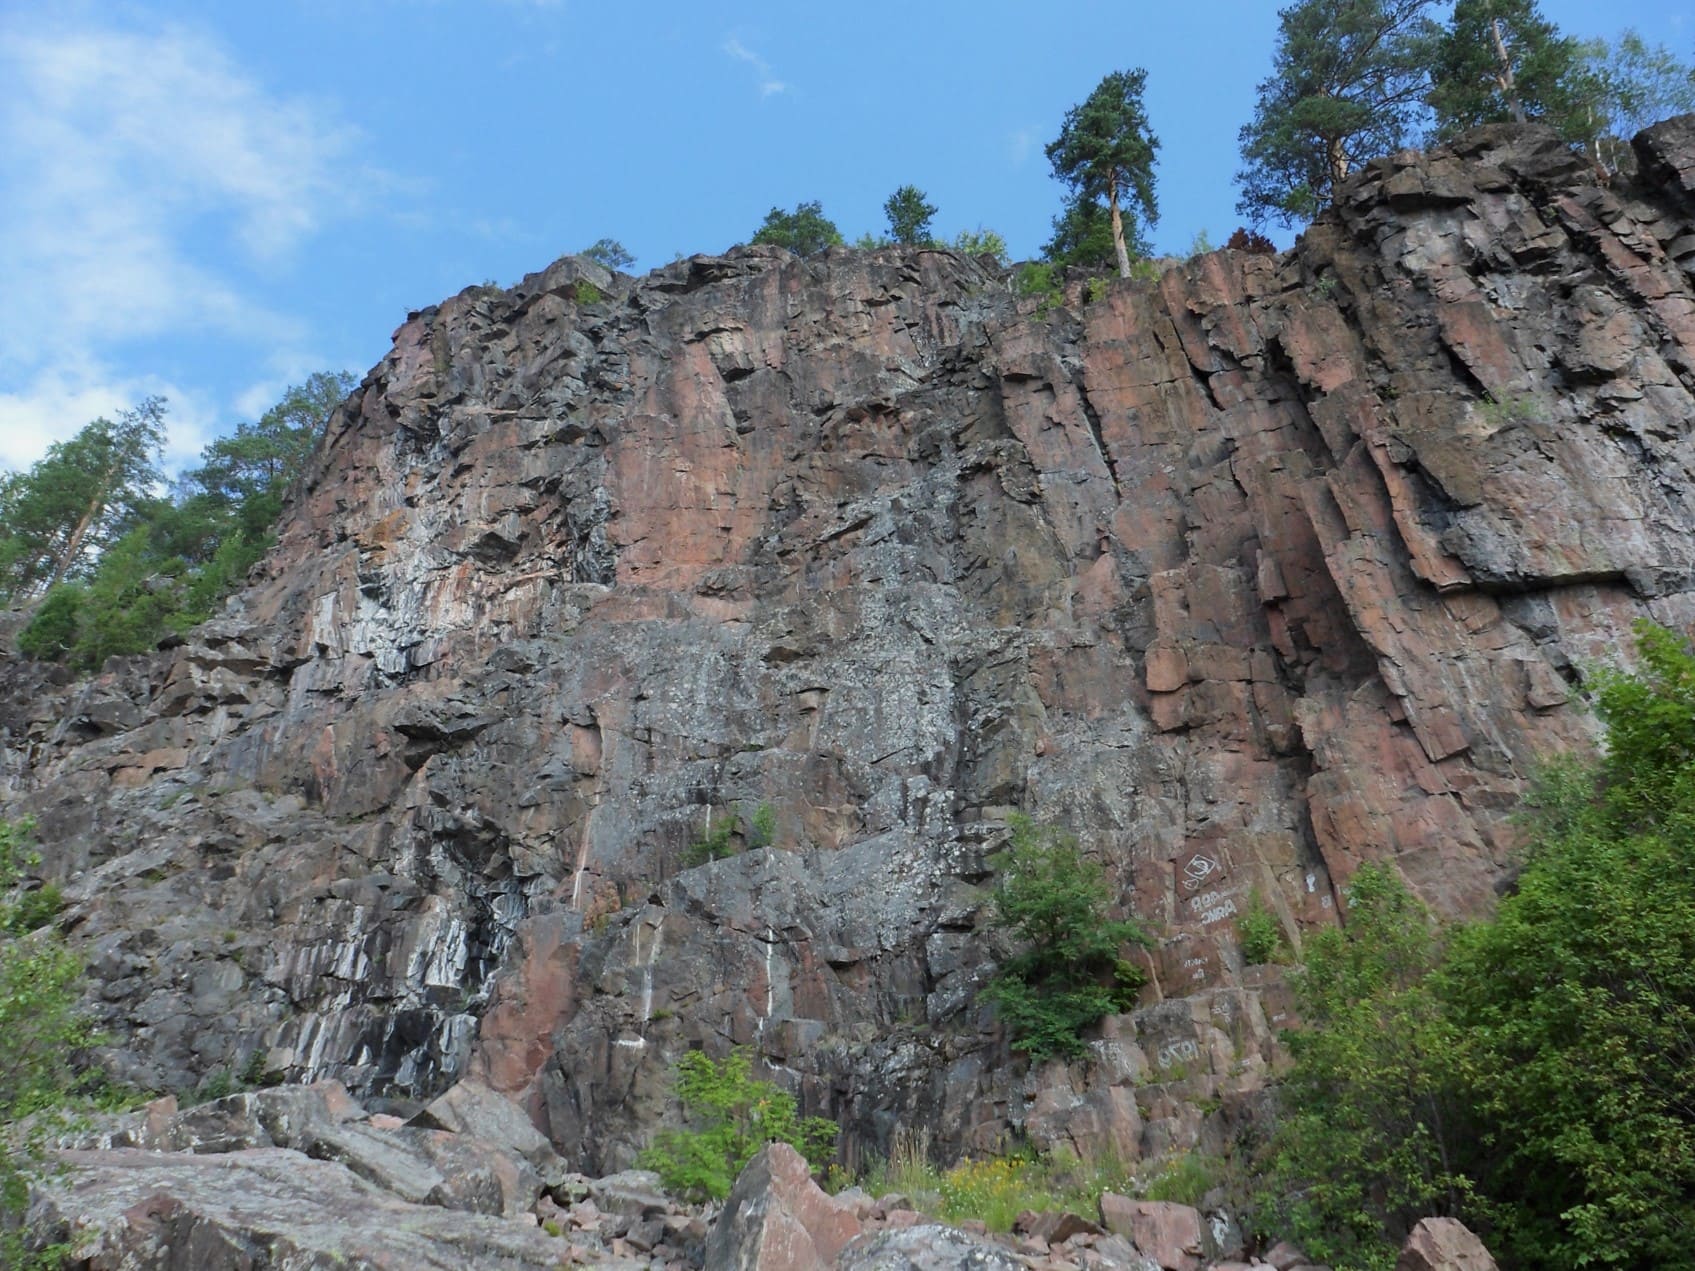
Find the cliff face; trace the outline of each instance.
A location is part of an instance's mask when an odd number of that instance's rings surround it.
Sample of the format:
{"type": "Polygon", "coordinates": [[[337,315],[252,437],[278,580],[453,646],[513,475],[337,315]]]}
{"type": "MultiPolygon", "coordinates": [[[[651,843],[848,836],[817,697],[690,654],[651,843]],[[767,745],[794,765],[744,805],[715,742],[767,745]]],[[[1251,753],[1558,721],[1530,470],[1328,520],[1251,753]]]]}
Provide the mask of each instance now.
{"type": "Polygon", "coordinates": [[[1045,316],[984,265],[937,251],[836,252],[805,262],[773,248],[684,261],[637,281],[567,258],[509,291],[474,289],[407,320],[388,355],[345,405],[259,579],[185,644],[72,685],[17,661],[5,666],[0,777],[9,815],[35,814],[127,1076],[176,1087],[262,1048],[274,1070],[404,1101],[473,1075],[518,1099],[576,1165],[624,1165],[662,1112],[669,1066],[687,1046],[746,1044],[859,1148],[884,1146],[896,1124],[926,1126],[943,1149],[990,1146],[1012,1128],[1038,1141],[1156,1152],[1207,1135],[1202,1111],[1253,1093],[1275,1060],[1272,1030],[1289,1008],[1275,969],[1243,967],[1234,922],[1257,892],[1291,937],[1336,919],[1341,887],[1362,862],[1389,858],[1438,911],[1479,912],[1512,866],[1512,806],[1537,760],[1592,738],[1572,687],[1585,664],[1619,657],[1632,618],[1694,626],[1695,117],[1643,134],[1639,183],[1604,187],[1555,140],[1533,130],[1481,129],[1450,150],[1375,162],[1295,251],[1277,259],[1218,252],[1045,316]],[[982,914],[992,854],[1010,808],[1068,827],[1109,866],[1124,904],[1158,935],[1144,1007],[1108,1026],[1087,1062],[1026,1075],[973,1000],[996,955],[982,914]],[[776,813],[773,845],[690,868],[687,851],[709,826],[765,803],[776,813]]]}

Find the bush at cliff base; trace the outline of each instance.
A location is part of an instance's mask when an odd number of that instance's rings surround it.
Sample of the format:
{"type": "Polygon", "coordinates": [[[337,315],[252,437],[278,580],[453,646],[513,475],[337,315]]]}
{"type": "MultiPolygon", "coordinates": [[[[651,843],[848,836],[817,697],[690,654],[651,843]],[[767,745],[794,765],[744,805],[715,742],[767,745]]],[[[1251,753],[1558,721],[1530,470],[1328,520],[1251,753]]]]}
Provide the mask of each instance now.
{"type": "Polygon", "coordinates": [[[30,1174],[44,1167],[39,1142],[52,1123],[50,1114],[67,1104],[76,1083],[72,1059],[92,1043],[91,1027],[77,1009],[81,986],[82,963],[62,943],[49,924],[59,908],[55,889],[30,886],[26,874],[38,861],[29,844],[30,824],[0,821],[0,1135],[0,1266],[26,1269],[59,1267],[62,1248],[32,1250],[21,1222],[28,1202],[30,1174]],[[22,1127],[18,1122],[33,1116],[35,1120],[22,1127]]]}
{"type": "Polygon", "coordinates": [[[751,1077],[751,1055],[738,1049],[716,1063],[699,1051],[686,1052],[677,1063],[676,1088],[688,1128],[662,1131],[638,1158],[638,1165],[658,1172],[667,1190],[693,1200],[726,1198],[742,1168],[767,1142],[785,1142],[796,1148],[816,1170],[824,1167],[833,1153],[839,1126],[824,1118],[799,1116],[794,1096],[771,1083],[751,1077]]]}
{"type": "Polygon", "coordinates": [[[1274,1185],[1260,1222],[1298,1236],[1311,1256],[1340,1267],[1391,1267],[1397,1242],[1420,1215],[1453,1213],[1480,1229],[1505,1266],[1653,1268],[1688,1265],[1695,1228],[1695,660],[1672,634],[1643,623],[1636,631],[1641,671],[1594,676],[1594,702],[1606,729],[1604,756],[1592,766],[1568,761],[1549,768],[1528,803],[1524,869],[1493,919],[1449,932],[1445,946],[1399,881],[1385,868],[1367,868],[1353,879],[1348,928],[1314,940],[1296,986],[1310,1031],[1291,1037],[1296,1058],[1272,1152],[1274,1185]]]}

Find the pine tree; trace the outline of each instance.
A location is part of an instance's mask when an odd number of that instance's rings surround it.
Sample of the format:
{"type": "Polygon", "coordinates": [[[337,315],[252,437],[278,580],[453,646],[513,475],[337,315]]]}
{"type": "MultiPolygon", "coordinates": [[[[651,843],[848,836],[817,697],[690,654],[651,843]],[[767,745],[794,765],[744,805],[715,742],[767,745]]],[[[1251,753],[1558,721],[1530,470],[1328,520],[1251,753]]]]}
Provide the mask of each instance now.
{"type": "Polygon", "coordinates": [[[9,475],[0,486],[0,600],[31,599],[51,586],[85,572],[105,546],[115,541],[133,522],[162,478],[156,464],[163,442],[164,399],[151,396],[115,420],[97,418],[69,440],[55,444],[27,472],[9,475]]]}
{"type": "Polygon", "coordinates": [[[1242,193],[1237,210],[1258,226],[1270,220],[1290,227],[1310,220],[1333,201],[1335,187],[1367,159],[1402,148],[1418,119],[1429,82],[1430,47],[1438,32],[1426,15],[1433,0],[1303,0],[1280,11],[1280,28],[1271,77],[1259,84],[1255,118],[1238,133],[1244,167],[1236,174],[1242,193]]]}
{"type": "Polygon", "coordinates": [[[1466,128],[1489,122],[1544,120],[1571,138],[1582,134],[1584,112],[1580,84],[1584,52],[1578,40],[1563,36],[1541,13],[1537,0],[1458,0],[1448,28],[1432,46],[1428,103],[1434,114],[1433,136],[1444,139],[1466,128]]]}
{"type": "Polygon", "coordinates": [[[938,210],[917,187],[909,184],[898,188],[884,204],[890,235],[894,242],[907,245],[920,245],[930,243],[933,237],[931,223],[938,210]]]}
{"type": "Polygon", "coordinates": [[[1135,224],[1157,224],[1158,213],[1154,187],[1154,165],[1159,143],[1151,129],[1142,100],[1147,72],[1141,68],[1107,75],[1083,103],[1067,111],[1059,137],[1045,148],[1055,176],[1072,188],[1073,201],[1106,202],[1112,240],[1121,278],[1130,276],[1129,239],[1136,236],[1135,224]],[[1124,224],[1128,214],[1133,224],[1128,236],[1124,224]]]}

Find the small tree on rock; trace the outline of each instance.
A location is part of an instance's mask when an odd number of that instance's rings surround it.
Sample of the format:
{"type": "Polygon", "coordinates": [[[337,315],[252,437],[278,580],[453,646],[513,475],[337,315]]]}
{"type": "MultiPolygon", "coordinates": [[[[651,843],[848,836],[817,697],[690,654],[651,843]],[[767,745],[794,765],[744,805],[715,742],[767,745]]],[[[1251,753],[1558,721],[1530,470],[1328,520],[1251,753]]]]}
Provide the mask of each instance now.
{"type": "Polygon", "coordinates": [[[635,258],[619,241],[608,237],[601,237],[579,254],[612,270],[624,270],[634,263],[635,258]]]}
{"type": "Polygon", "coordinates": [[[1129,240],[1123,223],[1127,214],[1149,227],[1157,222],[1158,213],[1154,187],[1154,165],[1159,143],[1151,129],[1142,100],[1147,72],[1141,68],[1108,74],[1082,104],[1067,111],[1059,137],[1045,149],[1055,177],[1070,186],[1074,200],[1106,201],[1111,236],[1121,278],[1130,276],[1129,240]]]}
{"type": "Polygon", "coordinates": [[[799,203],[791,213],[772,207],[751,243],[783,247],[801,256],[813,255],[831,246],[843,245],[844,239],[836,225],[824,215],[820,201],[799,203]]]}
{"type": "Polygon", "coordinates": [[[922,245],[932,241],[931,223],[938,210],[916,186],[908,184],[900,187],[885,201],[884,208],[888,220],[890,236],[897,243],[907,245],[922,245]]]}
{"type": "Polygon", "coordinates": [[[1072,1058],[1084,1051],[1083,1032],[1106,1015],[1128,1009],[1145,982],[1144,973],[1121,955],[1122,945],[1147,943],[1147,938],[1134,921],[1108,919],[1111,894],[1103,868],[1084,857],[1071,837],[1020,815],[1011,820],[1011,839],[992,904],[992,921],[1024,942],[1024,948],[1004,963],[982,996],[996,1005],[1013,1035],[1012,1046],[1038,1061],[1053,1057],[1072,1058]]]}

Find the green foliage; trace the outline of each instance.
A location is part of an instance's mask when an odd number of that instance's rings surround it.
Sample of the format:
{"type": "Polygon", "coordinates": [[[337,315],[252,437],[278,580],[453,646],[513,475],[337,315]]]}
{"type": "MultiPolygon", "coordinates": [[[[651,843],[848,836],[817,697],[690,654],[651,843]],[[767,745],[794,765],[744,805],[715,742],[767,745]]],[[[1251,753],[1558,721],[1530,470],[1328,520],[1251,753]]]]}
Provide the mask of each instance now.
{"type": "Polygon", "coordinates": [[[999,267],[1005,267],[1008,257],[1006,241],[995,231],[980,226],[974,230],[962,230],[948,245],[958,255],[974,257],[988,256],[999,267]]]}
{"type": "Polygon", "coordinates": [[[1192,1152],[1186,1152],[1167,1161],[1159,1174],[1148,1183],[1143,1193],[1144,1198],[1151,1201],[1173,1202],[1199,1208],[1208,1193],[1218,1186],[1226,1171],[1224,1162],[1219,1158],[1192,1152]]]}
{"type": "Polygon", "coordinates": [[[1369,864],[1359,870],[1348,888],[1347,927],[1318,933],[1307,941],[1305,966],[1292,977],[1298,1008],[1308,1028],[1287,1035],[1295,1061],[1282,1089],[1284,1112],[1273,1148],[1271,1177],[1278,1196],[1266,1203],[1280,1217],[1273,1227],[1293,1238],[1313,1259],[1343,1266],[1392,1268],[1400,1242],[1420,1217],[1455,1212],[1468,1187],[1450,1163],[1459,1145],[1464,1120],[1454,1095],[1453,1059],[1457,1042],[1426,979],[1440,953],[1431,918],[1389,868],[1369,864]]]}
{"type": "Polygon", "coordinates": [[[1504,1264],[1564,1269],[1600,1265],[1647,1268],[1684,1264],[1695,1215],[1695,926],[1695,659],[1669,631],[1638,624],[1639,673],[1601,672],[1593,680],[1597,710],[1606,726],[1606,755],[1590,769],[1568,761],[1547,771],[1527,801],[1529,841],[1523,871],[1493,919],[1456,930],[1442,959],[1426,918],[1387,871],[1363,869],[1353,881],[1346,934],[1325,932],[1309,941],[1307,967],[1295,979],[1299,1010],[1310,1027],[1289,1037],[1295,1057],[1274,1152],[1277,1227],[1315,1256],[1342,1265],[1391,1266],[1398,1238],[1416,1216],[1456,1211],[1481,1228],[1504,1264]]]}
{"type": "Polygon", "coordinates": [[[742,850],[756,850],[773,845],[776,831],[776,813],[771,804],[762,801],[750,815],[744,815],[739,805],[718,819],[717,828],[712,828],[709,814],[707,830],[683,853],[682,864],[687,869],[731,856],[742,850]]]}
{"type": "MultiPolygon", "coordinates": [[[[64,661],[79,670],[96,670],[109,655],[145,652],[169,632],[185,630],[208,618],[266,551],[288,486],[300,475],[319,441],[330,413],[354,384],[350,375],[319,373],[291,389],[256,423],[243,423],[231,434],[213,441],[202,452],[200,466],[183,475],[171,500],[128,489],[113,495],[126,509],[119,531],[84,534],[84,557],[71,577],[50,587],[17,640],[20,651],[34,657],[64,661]]],[[[149,414],[136,425],[148,445],[147,420],[156,431],[164,404],[154,401],[145,404],[149,414]]]]}
{"type": "Polygon", "coordinates": [[[1158,222],[1158,210],[1154,187],[1154,166],[1159,143],[1151,129],[1142,99],[1146,82],[1145,69],[1107,74],[1083,104],[1068,110],[1059,137],[1045,148],[1054,176],[1071,188],[1073,203],[1106,203],[1110,230],[1121,277],[1130,275],[1128,242],[1135,236],[1134,227],[1127,235],[1122,221],[1151,226],[1158,222]]]}
{"type": "MultiPolygon", "coordinates": [[[[1043,248],[1043,259],[1057,266],[1073,266],[1091,269],[1103,269],[1115,266],[1116,254],[1109,209],[1093,199],[1074,197],[1067,201],[1061,214],[1053,218],[1053,235],[1043,248]]],[[[1145,256],[1149,248],[1132,218],[1125,227],[1127,251],[1133,256],[1145,256]]]]}
{"type": "Polygon", "coordinates": [[[752,1056],[738,1048],[717,1064],[698,1051],[686,1052],[677,1063],[675,1088],[689,1129],[661,1131],[638,1158],[638,1166],[658,1171],[667,1190],[694,1200],[725,1198],[743,1166],[768,1142],[785,1142],[796,1148],[815,1169],[822,1169],[832,1155],[839,1127],[826,1118],[800,1116],[793,1096],[769,1082],[752,1078],[752,1056]]]}
{"type": "Polygon", "coordinates": [[[1458,0],[1447,28],[1431,42],[1428,103],[1434,115],[1433,136],[1444,139],[1464,129],[1485,123],[1541,118],[1572,138],[1583,134],[1585,110],[1580,89],[1583,48],[1577,40],[1563,36],[1541,13],[1537,0],[1458,0]]]}
{"type": "Polygon", "coordinates": [[[1257,226],[1271,220],[1290,227],[1310,220],[1332,201],[1336,185],[1370,158],[1401,148],[1420,118],[1434,27],[1425,15],[1433,0],[1301,0],[1282,9],[1272,75],[1259,85],[1254,117],[1238,134],[1243,165],[1236,177],[1243,193],[1237,209],[1257,226]]]}
{"type": "Polygon", "coordinates": [[[1210,253],[1216,249],[1212,243],[1206,230],[1202,229],[1196,233],[1193,238],[1187,254],[1190,259],[1198,256],[1210,253]]]}
{"type": "Polygon", "coordinates": [[[1037,314],[1044,314],[1063,303],[1064,297],[1063,281],[1059,271],[1054,265],[1044,262],[1027,262],[1019,266],[1014,276],[1014,285],[1019,296],[1038,298],[1037,314]]]}
{"type": "MultiPolygon", "coordinates": [[[[91,1026],[78,1009],[82,972],[81,961],[63,945],[55,931],[40,929],[59,904],[55,890],[30,888],[28,874],[40,861],[30,842],[31,825],[0,821],[0,1128],[11,1129],[20,1119],[60,1109],[79,1092],[75,1061],[95,1041],[91,1026]]],[[[40,1121],[20,1137],[14,1134],[7,1149],[0,1153],[0,1266],[26,1268],[58,1267],[61,1249],[31,1252],[18,1220],[25,1208],[30,1173],[40,1165],[40,1140],[51,1123],[40,1121]]]]}
{"type": "Polygon", "coordinates": [[[1146,944],[1147,938],[1133,921],[1108,919],[1111,892],[1102,867],[1082,856],[1073,838],[1016,815],[992,909],[994,925],[1015,935],[1026,947],[1004,963],[982,995],[997,1006],[1012,1035],[1012,1045],[1038,1062],[1051,1057],[1073,1058],[1084,1051],[1083,1032],[1106,1015],[1128,1009],[1145,981],[1144,973],[1120,955],[1123,944],[1146,944]]]}
{"type": "Polygon", "coordinates": [[[791,213],[772,207],[751,243],[780,246],[802,256],[817,254],[831,246],[843,245],[844,239],[834,223],[825,216],[820,201],[799,203],[791,213]]]}
{"type": "Polygon", "coordinates": [[[608,237],[601,237],[579,254],[611,270],[624,270],[634,263],[635,258],[619,241],[608,237]]]}
{"type": "Polygon", "coordinates": [[[28,471],[0,476],[0,602],[26,600],[65,580],[86,574],[101,551],[132,525],[160,477],[156,464],[163,442],[164,400],[154,396],[119,414],[116,422],[99,417],[67,441],[56,443],[28,471]]]}
{"type": "Polygon", "coordinates": [[[1281,961],[1285,953],[1285,938],[1281,923],[1256,891],[1250,898],[1246,908],[1237,921],[1237,930],[1244,963],[1255,965],[1281,961]]]}
{"type": "Polygon", "coordinates": [[[1605,672],[1595,677],[1596,707],[1606,727],[1606,754],[1590,780],[1588,798],[1575,798],[1570,768],[1542,785],[1526,867],[1493,921],[1460,932],[1440,983],[1456,1024],[1465,1031],[1467,1072],[1488,1150],[1475,1165],[1478,1187],[1491,1201],[1496,1247],[1517,1264],[1561,1268],[1608,1264],[1659,1268],[1684,1261],[1695,1217],[1695,950],[1695,661],[1674,634],[1642,622],[1636,628],[1640,673],[1605,672]]]}
{"type": "Polygon", "coordinates": [[[604,293],[590,281],[586,279],[579,279],[574,286],[574,298],[579,305],[592,305],[600,303],[605,299],[604,293]]]}
{"type": "Polygon", "coordinates": [[[1477,407],[1479,416],[1493,429],[1533,421],[1537,415],[1537,405],[1534,398],[1526,394],[1512,394],[1504,397],[1488,396],[1477,407]]]}
{"type": "Polygon", "coordinates": [[[1601,40],[1585,44],[1578,92],[1583,110],[1581,133],[1596,160],[1616,169],[1635,162],[1627,140],[1643,128],[1670,116],[1695,110],[1695,70],[1662,46],[1648,44],[1636,31],[1627,29],[1611,43],[1601,40]]]}
{"type": "Polygon", "coordinates": [[[884,210],[888,220],[890,238],[896,243],[907,245],[922,245],[932,242],[931,223],[938,209],[926,199],[924,193],[915,186],[909,184],[900,187],[885,201],[884,210]]]}

